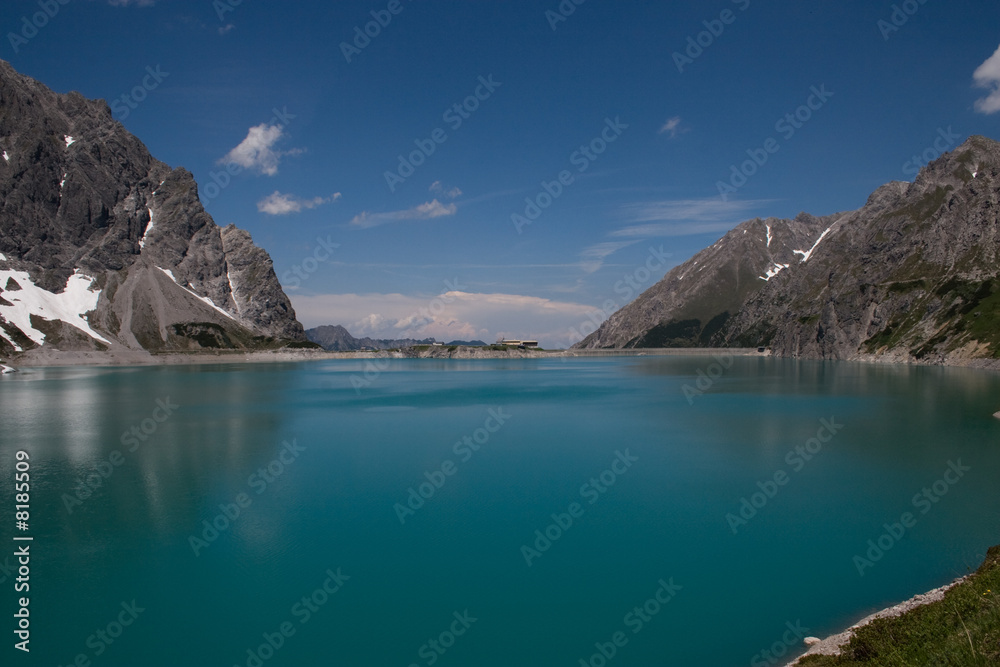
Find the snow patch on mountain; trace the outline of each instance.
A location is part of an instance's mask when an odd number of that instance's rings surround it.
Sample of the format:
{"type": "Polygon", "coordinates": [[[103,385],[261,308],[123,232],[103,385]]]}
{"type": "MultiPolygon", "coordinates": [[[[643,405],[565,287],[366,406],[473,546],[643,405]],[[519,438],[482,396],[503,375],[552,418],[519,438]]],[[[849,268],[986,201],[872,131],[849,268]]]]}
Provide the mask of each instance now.
{"type": "Polygon", "coordinates": [[[829,233],[833,229],[830,227],[825,230],[810,249],[807,251],[797,250],[793,250],[793,253],[802,255],[801,263],[807,262],[815,250],[822,241],[829,233]]]}
{"type": "Polygon", "coordinates": [[[765,276],[760,276],[758,277],[766,282],[777,275],[785,269],[789,268],[790,264],[781,264],[775,263],[772,268],[767,270],[765,276]]]}
{"type": "Polygon", "coordinates": [[[142,235],[138,241],[140,248],[145,248],[145,238],[148,234],[153,228],[154,224],[152,208],[148,208],[149,216],[149,221],[142,235]]]}
{"type": "MultiPolygon", "coordinates": [[[[60,320],[78,329],[89,336],[106,344],[111,343],[91,328],[85,317],[86,312],[95,311],[101,290],[91,291],[94,279],[82,274],[77,270],[67,281],[66,287],[62,293],[55,294],[35,285],[26,271],[0,270],[0,287],[3,298],[12,305],[0,305],[0,316],[9,323],[17,327],[30,339],[38,345],[44,344],[45,334],[35,329],[31,323],[31,315],[48,320],[60,320]],[[11,279],[19,286],[20,290],[6,290],[11,279]]],[[[13,345],[18,352],[22,350],[0,327],[0,335],[13,345]]]]}
{"type": "Polygon", "coordinates": [[[231,274],[227,265],[227,279],[230,290],[232,297],[233,303],[236,305],[237,313],[241,314],[240,306],[236,298],[236,289],[231,277],[231,274]]]}
{"type": "Polygon", "coordinates": [[[240,322],[233,315],[219,307],[209,298],[204,296],[199,295],[192,290],[178,282],[171,271],[160,267],[155,267],[169,277],[176,284],[182,289],[194,297],[217,311],[228,318],[238,323],[240,322]]]}

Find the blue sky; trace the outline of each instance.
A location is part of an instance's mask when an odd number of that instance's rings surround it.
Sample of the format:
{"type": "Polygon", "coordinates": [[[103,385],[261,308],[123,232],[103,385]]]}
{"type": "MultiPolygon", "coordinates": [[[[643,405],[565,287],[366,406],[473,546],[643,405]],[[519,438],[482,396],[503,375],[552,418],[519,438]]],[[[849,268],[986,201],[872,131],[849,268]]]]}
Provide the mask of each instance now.
{"type": "Polygon", "coordinates": [[[749,0],[687,2],[358,0],[283,2],[256,0],[6,0],[0,8],[0,57],[59,92],[75,91],[111,102],[116,116],[162,160],[195,173],[207,209],[218,223],[242,226],[268,251],[304,325],[343,324],[356,335],[495,339],[497,335],[538,338],[549,347],[564,347],[666,273],[746,218],[831,213],[861,207],[872,190],[889,180],[913,180],[914,160],[977,133],[1000,139],[1000,5],[988,2],[927,0],[814,3],[749,0]],[[767,159],[743,183],[731,170],[754,156],[767,159]]]}

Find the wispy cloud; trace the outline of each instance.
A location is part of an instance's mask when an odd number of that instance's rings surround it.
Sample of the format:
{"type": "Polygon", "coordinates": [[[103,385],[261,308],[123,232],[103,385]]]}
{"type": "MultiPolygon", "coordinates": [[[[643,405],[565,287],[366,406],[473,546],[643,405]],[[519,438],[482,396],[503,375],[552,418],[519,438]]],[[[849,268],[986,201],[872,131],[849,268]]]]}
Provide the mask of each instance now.
{"type": "Polygon", "coordinates": [[[630,204],[623,207],[624,217],[634,223],[609,233],[612,238],[623,238],[675,237],[727,231],[750,216],[750,212],[766,204],[771,200],[733,200],[724,202],[717,198],[692,200],[665,200],[630,204]]]}
{"type": "Polygon", "coordinates": [[[435,198],[434,200],[406,210],[372,214],[368,212],[363,212],[350,221],[350,225],[361,228],[369,228],[393,222],[412,220],[427,220],[454,215],[457,211],[457,206],[453,203],[445,205],[435,198]]]}
{"type": "Polygon", "coordinates": [[[250,128],[246,138],[226,155],[218,161],[219,165],[234,163],[245,169],[254,170],[267,175],[272,176],[277,174],[280,161],[283,156],[300,154],[305,151],[301,149],[294,149],[286,151],[275,151],[275,145],[284,137],[284,127],[279,124],[273,125],[266,123],[250,128]]]}
{"type": "Polygon", "coordinates": [[[675,138],[680,130],[680,125],[682,121],[681,116],[676,116],[667,120],[657,133],[660,134],[669,134],[671,138],[675,138]]]}
{"type": "Polygon", "coordinates": [[[720,221],[718,222],[678,222],[638,225],[628,226],[611,232],[610,236],[617,238],[634,238],[675,237],[688,236],[711,233],[723,233],[729,231],[738,223],[734,221],[720,221]]]}
{"type": "Polygon", "coordinates": [[[430,186],[429,191],[437,193],[450,199],[455,199],[463,194],[462,190],[457,187],[447,187],[443,185],[441,181],[436,181],[430,186]]]}
{"type": "Polygon", "coordinates": [[[312,199],[301,199],[293,195],[285,194],[276,191],[256,204],[259,211],[271,215],[286,215],[299,212],[337,201],[342,196],[339,192],[327,197],[316,197],[312,199]]]}
{"type": "Polygon", "coordinates": [[[975,106],[976,111],[983,114],[993,114],[1000,110],[1000,46],[997,51],[974,71],[973,77],[978,87],[991,90],[987,96],[976,101],[975,106]]]}
{"type": "Polygon", "coordinates": [[[218,28],[218,33],[223,36],[227,34],[235,28],[235,24],[230,23],[218,28]]]}
{"type": "Polygon", "coordinates": [[[638,239],[630,241],[615,241],[599,243],[585,248],[580,254],[581,261],[580,266],[587,273],[594,273],[602,267],[606,258],[619,250],[638,242],[638,239]]]}
{"type": "Polygon", "coordinates": [[[123,7],[128,6],[148,7],[155,5],[155,0],[109,0],[109,4],[113,6],[123,7]]]}

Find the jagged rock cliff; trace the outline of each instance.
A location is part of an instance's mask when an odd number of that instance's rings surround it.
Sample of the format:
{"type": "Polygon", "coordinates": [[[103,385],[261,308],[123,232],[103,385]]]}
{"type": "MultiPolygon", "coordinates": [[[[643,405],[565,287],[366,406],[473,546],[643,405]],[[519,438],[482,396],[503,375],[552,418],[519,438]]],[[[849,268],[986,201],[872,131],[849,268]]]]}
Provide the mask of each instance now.
{"type": "Polygon", "coordinates": [[[778,221],[777,228],[798,223],[794,257],[775,256],[775,265],[789,264],[775,275],[762,274],[751,287],[741,277],[760,267],[761,227],[773,221],[751,221],[738,226],[717,244],[671,272],[637,300],[611,317],[600,329],[578,345],[585,347],[638,347],[659,345],[768,346],[778,355],[830,359],[884,358],[889,360],[960,363],[1000,357],[1000,144],[978,135],[924,168],[913,183],[892,182],[878,189],[860,210],[820,219],[800,215],[795,221],[778,221]],[[683,284],[696,273],[708,274],[695,289],[683,284]],[[740,237],[749,237],[740,247],[740,237]]]}
{"type": "Polygon", "coordinates": [[[219,228],[201,206],[194,177],[183,168],[173,169],[152,157],[144,145],[115,121],[105,101],[87,99],[77,93],[59,95],[0,61],[0,355],[36,348],[169,351],[228,348],[258,349],[305,341],[304,331],[277,279],[268,254],[254,245],[248,233],[233,227],[219,228]]]}

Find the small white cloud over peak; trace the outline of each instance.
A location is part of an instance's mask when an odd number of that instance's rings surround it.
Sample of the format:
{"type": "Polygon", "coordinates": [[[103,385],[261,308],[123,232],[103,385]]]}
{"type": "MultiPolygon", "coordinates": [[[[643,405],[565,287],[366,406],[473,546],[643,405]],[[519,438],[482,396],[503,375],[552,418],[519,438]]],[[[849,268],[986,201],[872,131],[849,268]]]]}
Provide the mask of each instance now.
{"type": "Polygon", "coordinates": [[[650,201],[626,205],[623,210],[624,217],[634,223],[609,233],[613,237],[675,237],[728,231],[750,216],[751,211],[759,208],[771,200],[723,201],[716,197],[706,199],[650,201]]]}
{"type": "Polygon", "coordinates": [[[429,191],[437,193],[450,199],[455,199],[464,193],[457,187],[447,187],[440,181],[436,181],[430,186],[429,191]]]}
{"type": "Polygon", "coordinates": [[[288,155],[297,155],[303,153],[303,149],[294,149],[287,151],[275,151],[275,145],[284,135],[284,129],[282,125],[272,125],[265,122],[257,126],[250,128],[245,139],[225,156],[219,160],[219,164],[236,164],[245,169],[255,170],[266,175],[272,176],[277,174],[281,157],[288,155]]]}
{"type": "Polygon", "coordinates": [[[675,138],[680,131],[680,127],[682,120],[680,116],[676,116],[667,120],[657,133],[660,134],[669,134],[670,138],[675,138]]]}
{"type": "Polygon", "coordinates": [[[369,228],[392,222],[411,220],[427,220],[454,215],[457,211],[457,206],[453,203],[446,205],[436,199],[406,210],[374,214],[367,212],[363,212],[350,221],[352,226],[363,228],[369,228]]]}
{"type": "Polygon", "coordinates": [[[976,101],[975,106],[976,111],[983,114],[992,114],[1000,111],[1000,46],[991,57],[977,68],[973,75],[974,80],[977,86],[991,91],[987,96],[976,101]]]}
{"type": "Polygon", "coordinates": [[[302,199],[290,194],[286,194],[276,191],[257,204],[258,211],[270,215],[286,215],[316,208],[322,205],[334,202],[340,199],[342,195],[338,192],[328,197],[316,197],[312,199],[302,199]]]}
{"type": "Polygon", "coordinates": [[[597,272],[603,265],[606,258],[619,250],[638,242],[638,239],[630,241],[618,241],[604,242],[593,245],[586,248],[580,253],[581,267],[588,274],[597,272]]]}

